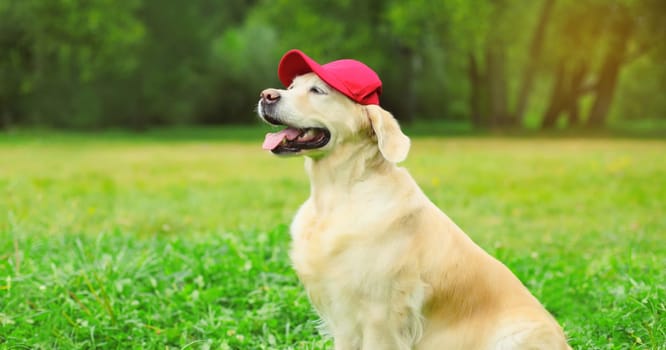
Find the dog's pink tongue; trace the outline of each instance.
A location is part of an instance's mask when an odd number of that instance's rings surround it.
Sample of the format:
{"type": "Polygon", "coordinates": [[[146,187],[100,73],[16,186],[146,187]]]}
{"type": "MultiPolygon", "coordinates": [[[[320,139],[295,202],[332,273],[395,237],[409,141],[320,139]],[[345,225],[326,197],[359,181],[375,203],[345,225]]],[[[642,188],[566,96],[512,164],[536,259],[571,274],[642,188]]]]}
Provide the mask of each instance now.
{"type": "Polygon", "coordinates": [[[263,143],[262,148],[266,150],[271,150],[276,148],[284,139],[291,140],[296,139],[300,134],[300,130],[293,128],[287,128],[283,130],[275,133],[266,133],[265,139],[263,143]]]}

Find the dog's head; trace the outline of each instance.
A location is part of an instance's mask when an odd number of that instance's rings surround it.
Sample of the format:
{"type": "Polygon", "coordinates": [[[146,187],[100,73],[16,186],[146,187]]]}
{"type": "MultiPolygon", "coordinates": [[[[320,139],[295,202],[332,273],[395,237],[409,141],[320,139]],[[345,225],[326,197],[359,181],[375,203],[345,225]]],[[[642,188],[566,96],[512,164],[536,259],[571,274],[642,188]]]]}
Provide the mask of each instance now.
{"type": "Polygon", "coordinates": [[[410,139],[402,133],[398,123],[392,115],[376,104],[362,105],[350,99],[334,89],[313,73],[309,73],[296,77],[287,89],[267,89],[262,92],[258,105],[258,114],[267,123],[286,128],[278,132],[267,134],[263,147],[278,155],[306,155],[316,158],[323,157],[335,150],[336,146],[344,143],[370,141],[375,143],[385,159],[395,163],[403,161],[407,156],[410,146],[410,139]]]}

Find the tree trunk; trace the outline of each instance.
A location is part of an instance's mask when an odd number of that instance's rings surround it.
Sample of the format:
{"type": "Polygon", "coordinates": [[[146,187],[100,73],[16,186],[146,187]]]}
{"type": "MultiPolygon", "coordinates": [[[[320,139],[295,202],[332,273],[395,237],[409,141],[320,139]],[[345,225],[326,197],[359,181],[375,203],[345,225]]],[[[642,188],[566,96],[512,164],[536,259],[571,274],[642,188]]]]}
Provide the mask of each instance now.
{"type": "Polygon", "coordinates": [[[9,124],[8,113],[5,109],[3,105],[1,98],[0,100],[0,130],[7,130],[9,124]]]}
{"type": "Polygon", "coordinates": [[[12,110],[12,106],[8,103],[9,99],[0,98],[0,130],[9,130],[13,123],[12,116],[13,115],[12,110]]]}
{"type": "Polygon", "coordinates": [[[620,69],[624,62],[628,41],[631,35],[631,24],[629,19],[623,19],[615,28],[614,39],[607,52],[600,71],[598,83],[596,85],[596,98],[591,109],[586,125],[587,127],[592,128],[601,127],[605,125],[606,119],[614,96],[620,69]]]}
{"type": "Polygon", "coordinates": [[[7,130],[10,128],[11,124],[11,118],[8,112],[9,111],[1,111],[2,115],[0,117],[0,130],[7,130]]]}
{"type": "Polygon", "coordinates": [[[405,107],[404,105],[405,110],[401,120],[407,123],[412,122],[415,118],[417,101],[416,84],[416,79],[418,74],[419,58],[417,53],[413,50],[407,48],[402,51],[405,62],[404,78],[405,90],[405,107]]]}
{"type": "Polygon", "coordinates": [[[401,67],[398,74],[390,77],[392,84],[386,84],[389,85],[400,86],[400,89],[384,90],[383,95],[384,100],[383,105],[387,104],[383,107],[390,109],[397,119],[402,123],[409,124],[414,120],[418,104],[417,81],[419,57],[415,50],[404,44],[400,43],[396,43],[392,48],[397,65],[401,67]]]}
{"type": "Polygon", "coordinates": [[[555,0],[545,0],[540,15],[534,34],[532,38],[528,54],[529,55],[521,81],[518,93],[514,115],[514,119],[517,124],[522,124],[524,114],[533,85],[534,77],[541,55],[544,39],[545,32],[555,0]]]}
{"type": "Polygon", "coordinates": [[[567,95],[567,99],[566,112],[568,112],[568,121],[567,126],[572,127],[580,124],[579,104],[578,103],[582,89],[583,78],[585,77],[587,71],[586,66],[583,62],[579,62],[575,67],[571,75],[567,95]]]}
{"type": "Polygon", "coordinates": [[[478,128],[483,126],[483,116],[485,108],[484,109],[483,93],[482,74],[480,71],[477,60],[473,52],[468,52],[468,77],[470,85],[470,98],[469,102],[472,125],[478,128]]]}
{"type": "Polygon", "coordinates": [[[486,67],[487,71],[486,76],[488,85],[488,95],[490,127],[501,127],[510,124],[507,106],[507,83],[505,67],[505,52],[504,47],[498,40],[488,44],[486,51],[486,67]]]}
{"type": "Polygon", "coordinates": [[[546,129],[554,127],[560,114],[564,107],[566,79],[565,59],[561,59],[558,63],[556,70],[556,76],[555,76],[548,107],[542,119],[541,128],[546,129]]]}

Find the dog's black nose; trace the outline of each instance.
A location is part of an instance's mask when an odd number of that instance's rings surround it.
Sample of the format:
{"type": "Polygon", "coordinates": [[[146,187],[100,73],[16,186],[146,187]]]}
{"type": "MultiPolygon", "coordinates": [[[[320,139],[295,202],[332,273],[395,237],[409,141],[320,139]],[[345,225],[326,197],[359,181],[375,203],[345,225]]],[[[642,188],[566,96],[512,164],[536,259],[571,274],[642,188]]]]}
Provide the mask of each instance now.
{"type": "Polygon", "coordinates": [[[275,89],[267,89],[263,91],[262,91],[260,95],[263,102],[269,104],[277,102],[280,98],[281,97],[279,91],[275,89]]]}

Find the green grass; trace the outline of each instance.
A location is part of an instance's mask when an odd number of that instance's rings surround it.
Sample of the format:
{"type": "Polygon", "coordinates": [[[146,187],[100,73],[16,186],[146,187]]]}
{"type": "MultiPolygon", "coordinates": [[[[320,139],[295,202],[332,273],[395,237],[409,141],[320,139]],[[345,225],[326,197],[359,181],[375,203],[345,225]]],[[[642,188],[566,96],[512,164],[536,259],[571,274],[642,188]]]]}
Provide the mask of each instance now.
{"type": "MultiPolygon", "coordinates": [[[[321,349],[331,345],[314,331],[317,319],[288,262],[288,225],[299,204],[307,197],[309,188],[300,159],[277,159],[262,151],[260,129],[235,130],[91,135],[45,132],[0,135],[0,349],[321,349]]],[[[560,321],[576,349],[666,349],[666,330],[666,141],[654,140],[459,137],[415,139],[407,165],[426,193],[480,245],[505,262],[560,321]]]]}

